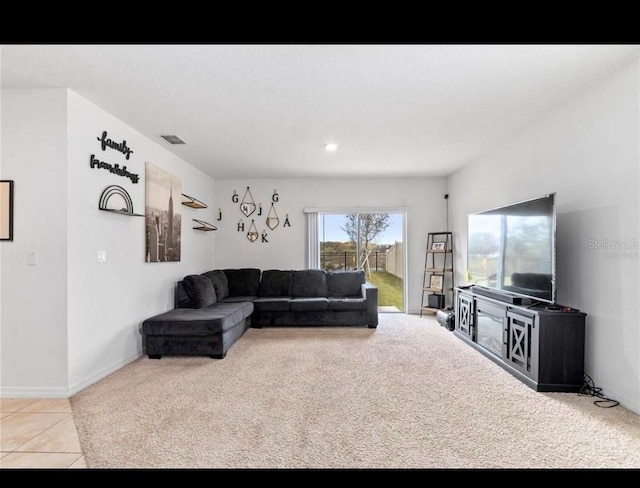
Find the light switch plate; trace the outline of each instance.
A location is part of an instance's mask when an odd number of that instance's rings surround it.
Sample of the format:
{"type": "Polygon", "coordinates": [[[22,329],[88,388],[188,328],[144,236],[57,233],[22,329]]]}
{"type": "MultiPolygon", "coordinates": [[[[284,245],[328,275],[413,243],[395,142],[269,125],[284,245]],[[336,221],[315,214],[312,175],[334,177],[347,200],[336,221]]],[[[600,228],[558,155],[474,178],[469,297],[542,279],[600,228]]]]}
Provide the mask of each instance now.
{"type": "Polygon", "coordinates": [[[97,263],[105,263],[107,259],[106,254],[106,250],[97,250],[96,259],[97,259],[97,263]]]}
{"type": "Polygon", "coordinates": [[[27,254],[27,265],[34,266],[38,265],[38,256],[37,251],[28,251],[27,254]]]}

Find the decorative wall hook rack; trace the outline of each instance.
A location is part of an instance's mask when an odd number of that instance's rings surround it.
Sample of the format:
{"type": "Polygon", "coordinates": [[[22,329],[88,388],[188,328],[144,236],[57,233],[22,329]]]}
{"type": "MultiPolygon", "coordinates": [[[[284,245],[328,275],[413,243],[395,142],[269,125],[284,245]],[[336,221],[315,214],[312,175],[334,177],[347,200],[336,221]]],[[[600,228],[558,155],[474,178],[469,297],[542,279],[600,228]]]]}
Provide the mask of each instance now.
{"type": "Polygon", "coordinates": [[[199,200],[186,194],[182,193],[182,196],[188,199],[187,201],[182,201],[182,204],[189,207],[194,208],[207,208],[207,205],[199,200]]]}
{"type": "Polygon", "coordinates": [[[133,205],[131,197],[125,189],[118,185],[110,185],[103,190],[99,200],[99,210],[125,215],[132,216],[144,217],[144,215],[134,213],[133,205]],[[115,196],[120,197],[124,202],[125,207],[118,209],[108,208],[108,201],[115,196]]]}
{"type": "Polygon", "coordinates": [[[192,220],[201,225],[193,227],[193,229],[197,230],[206,231],[213,231],[217,230],[217,227],[207,222],[200,220],[196,219],[192,219],[192,220]]]}

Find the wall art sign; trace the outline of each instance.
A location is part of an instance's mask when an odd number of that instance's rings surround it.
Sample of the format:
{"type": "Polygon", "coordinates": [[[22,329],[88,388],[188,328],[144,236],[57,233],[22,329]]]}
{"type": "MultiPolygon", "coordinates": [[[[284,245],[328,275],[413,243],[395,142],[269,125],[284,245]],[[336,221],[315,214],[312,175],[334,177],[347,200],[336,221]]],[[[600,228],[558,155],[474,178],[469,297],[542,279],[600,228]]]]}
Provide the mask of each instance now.
{"type": "Polygon", "coordinates": [[[178,200],[182,192],[181,180],[177,177],[146,161],[146,186],[145,190],[146,200],[145,212],[146,222],[146,262],[173,262],[180,261],[181,249],[181,205],[179,201],[174,203],[174,194],[178,200]]]}
{"type": "MultiPolygon", "coordinates": [[[[94,154],[90,154],[90,166],[91,168],[108,170],[111,173],[131,179],[132,183],[137,184],[139,180],[139,175],[128,171],[126,165],[121,167],[119,164],[113,164],[106,161],[102,161],[96,158],[94,154]]],[[[101,148],[104,152],[108,147],[125,155],[125,159],[129,161],[130,155],[134,152],[131,148],[127,146],[126,139],[121,142],[116,142],[106,136],[108,136],[107,131],[103,131],[102,135],[97,137],[97,139],[100,143],[101,148]]]]}
{"type": "Polygon", "coordinates": [[[109,147],[120,152],[124,154],[126,159],[129,160],[133,150],[128,147],[125,139],[121,143],[117,143],[109,138],[107,138],[107,131],[103,131],[102,136],[97,138],[101,143],[101,147],[103,151],[106,151],[106,148],[109,147]]]}
{"type": "Polygon", "coordinates": [[[13,180],[0,180],[0,240],[13,241],[13,192],[14,184],[13,180]]]}

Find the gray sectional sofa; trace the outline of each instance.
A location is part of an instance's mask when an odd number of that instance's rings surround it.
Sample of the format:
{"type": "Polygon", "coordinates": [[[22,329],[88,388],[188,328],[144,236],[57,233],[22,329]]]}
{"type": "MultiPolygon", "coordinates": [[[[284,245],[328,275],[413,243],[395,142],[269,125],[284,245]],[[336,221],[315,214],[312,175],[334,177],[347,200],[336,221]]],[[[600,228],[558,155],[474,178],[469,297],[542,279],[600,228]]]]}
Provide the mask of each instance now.
{"type": "Polygon", "coordinates": [[[208,271],[200,275],[189,275],[177,284],[175,294],[175,309],[150,318],[143,322],[142,331],[147,356],[159,359],[163,355],[207,355],[214,358],[223,359],[232,344],[242,336],[249,326],[259,328],[266,326],[366,326],[374,329],[378,324],[378,301],[377,288],[365,281],[364,271],[284,270],[261,270],[253,268],[208,271]]]}

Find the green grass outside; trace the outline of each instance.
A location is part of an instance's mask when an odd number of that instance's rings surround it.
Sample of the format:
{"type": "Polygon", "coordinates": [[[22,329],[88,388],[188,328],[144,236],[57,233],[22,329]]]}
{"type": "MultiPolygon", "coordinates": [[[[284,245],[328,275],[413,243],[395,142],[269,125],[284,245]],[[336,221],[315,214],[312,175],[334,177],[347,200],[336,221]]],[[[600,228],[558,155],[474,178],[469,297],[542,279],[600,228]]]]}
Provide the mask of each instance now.
{"type": "Polygon", "coordinates": [[[402,279],[385,271],[372,271],[370,279],[367,275],[367,280],[378,288],[378,306],[396,306],[401,312],[403,309],[403,290],[402,279]]]}

